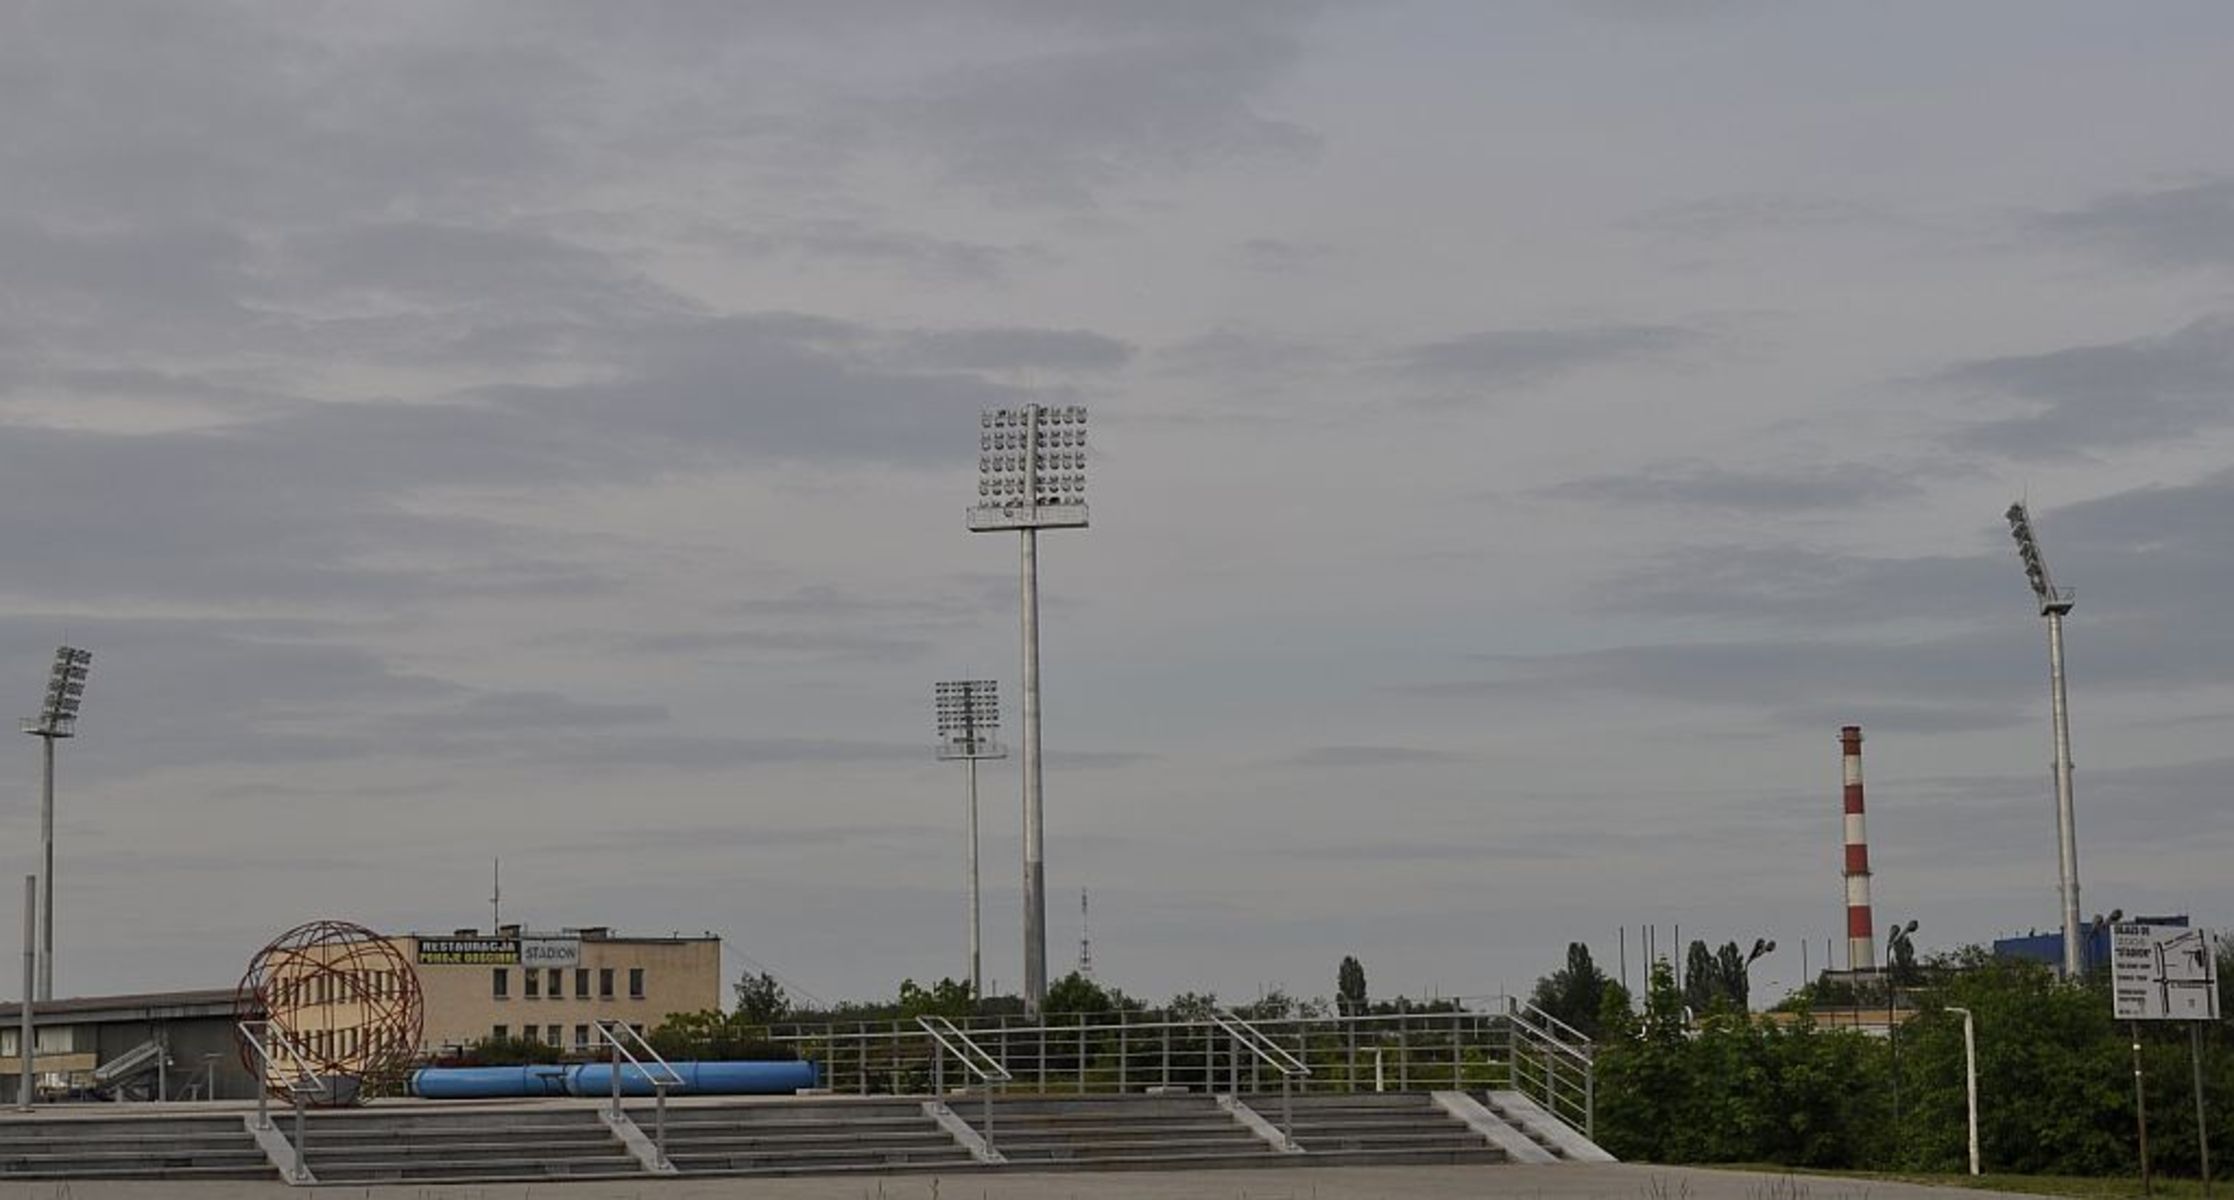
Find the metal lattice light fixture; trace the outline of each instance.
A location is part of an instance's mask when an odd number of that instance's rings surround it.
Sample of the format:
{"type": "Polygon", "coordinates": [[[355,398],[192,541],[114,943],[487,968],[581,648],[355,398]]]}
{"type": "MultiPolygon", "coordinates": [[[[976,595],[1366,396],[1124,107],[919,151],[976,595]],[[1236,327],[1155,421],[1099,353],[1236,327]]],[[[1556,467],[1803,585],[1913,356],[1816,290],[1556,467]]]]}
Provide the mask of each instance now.
{"type": "Polygon", "coordinates": [[[2026,505],[2021,501],[2012,504],[2005,514],[2036,600],[2049,631],[2051,667],[2051,710],[2054,744],[2054,781],[2057,804],[2059,844],[2059,880],[2062,905],[2065,979],[2079,980],[2084,969],[2069,726],[2064,663],[2063,619],[2074,607],[2074,592],[2055,586],[2035,536],[2026,505]]]}
{"type": "Polygon", "coordinates": [[[1029,1012],[1038,1013],[1046,993],[1046,922],[1040,718],[1037,535],[1042,528],[1084,528],[1089,524],[1086,497],[1087,415],[1084,407],[1030,405],[984,411],[980,420],[980,477],[977,503],[968,514],[968,527],[975,532],[1018,530],[1021,542],[1020,591],[1022,658],[1022,766],[1024,817],[1024,998],[1029,1012]]]}
{"type": "Polygon", "coordinates": [[[1008,750],[996,740],[1000,720],[997,682],[990,680],[941,681],[935,685],[935,715],[939,739],[938,756],[941,761],[963,760],[967,768],[968,796],[969,975],[974,999],[983,999],[981,907],[978,818],[978,761],[1005,758],[1008,750]]]}
{"type": "Polygon", "coordinates": [[[37,967],[38,1000],[49,1000],[53,997],[54,923],[55,894],[54,815],[55,741],[73,737],[88,677],[91,651],[65,644],[57,649],[47,689],[38,717],[22,723],[22,731],[43,741],[42,810],[42,860],[40,912],[40,942],[37,967]]]}

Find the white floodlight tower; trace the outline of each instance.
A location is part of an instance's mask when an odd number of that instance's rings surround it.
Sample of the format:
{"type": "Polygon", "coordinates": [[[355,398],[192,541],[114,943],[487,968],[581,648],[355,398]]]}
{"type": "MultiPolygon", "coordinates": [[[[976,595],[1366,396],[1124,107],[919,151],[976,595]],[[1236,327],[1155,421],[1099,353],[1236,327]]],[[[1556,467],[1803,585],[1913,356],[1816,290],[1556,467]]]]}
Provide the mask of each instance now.
{"type": "Polygon", "coordinates": [[[43,863],[41,872],[40,933],[37,992],[40,1001],[53,999],[55,876],[54,836],[55,826],[54,792],[56,740],[73,737],[89,669],[91,651],[64,645],[57,649],[49,684],[39,717],[22,723],[22,732],[42,739],[44,749],[41,822],[43,863]]]}
{"type": "Polygon", "coordinates": [[[2013,503],[2005,513],[2049,634],[2054,755],[2053,771],[2059,833],[2059,878],[2063,915],[2063,974],[2068,979],[2080,979],[2084,968],[2070,744],[2064,661],[2063,618],[2074,606],[2074,592],[2055,586],[2037,544],[2025,503],[2013,503]]]}
{"type": "Polygon", "coordinates": [[[979,500],[967,517],[972,532],[1019,530],[1021,538],[1022,737],[1025,999],[1029,1012],[1038,1014],[1046,993],[1046,923],[1042,815],[1041,704],[1039,672],[1037,534],[1043,528],[1085,528],[1089,522],[1085,496],[1086,410],[1077,406],[1029,406],[986,410],[981,416],[979,500]]]}
{"type": "Polygon", "coordinates": [[[1005,758],[1008,750],[997,742],[999,707],[997,683],[991,680],[942,681],[935,685],[936,719],[939,738],[938,756],[941,761],[963,760],[967,767],[968,795],[969,975],[974,999],[983,1000],[978,813],[978,761],[1005,758]]]}

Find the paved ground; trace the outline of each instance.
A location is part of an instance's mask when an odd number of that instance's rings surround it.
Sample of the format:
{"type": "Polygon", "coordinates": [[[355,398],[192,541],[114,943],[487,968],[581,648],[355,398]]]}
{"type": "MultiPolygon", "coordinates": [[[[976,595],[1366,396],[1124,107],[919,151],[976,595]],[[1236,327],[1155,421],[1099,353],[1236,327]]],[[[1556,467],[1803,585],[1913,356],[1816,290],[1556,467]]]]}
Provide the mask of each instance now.
{"type": "Polygon", "coordinates": [[[0,1184],[0,1200],[218,1200],[293,1196],[300,1200],[709,1200],[720,1197],[778,1200],[1466,1200],[1493,1197],[1535,1200],[1982,1200],[2002,1193],[1890,1183],[1620,1164],[1616,1165],[1296,1168],[1173,1172],[917,1175],[852,1178],[723,1179],[566,1184],[339,1186],[298,1192],[276,1183],[68,1183],[0,1184]]]}

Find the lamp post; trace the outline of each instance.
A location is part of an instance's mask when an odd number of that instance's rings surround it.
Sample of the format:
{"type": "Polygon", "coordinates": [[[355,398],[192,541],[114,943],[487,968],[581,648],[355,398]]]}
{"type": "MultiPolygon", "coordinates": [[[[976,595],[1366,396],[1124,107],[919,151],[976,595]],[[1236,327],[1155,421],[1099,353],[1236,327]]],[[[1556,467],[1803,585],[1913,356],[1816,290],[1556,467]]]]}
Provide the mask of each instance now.
{"type": "Polygon", "coordinates": [[[1979,1131],[1977,1070],[1973,1012],[1968,1008],[1947,1006],[1945,1011],[1961,1015],[1963,1022],[1966,1069],[1966,1091],[1967,1097],[1969,1173],[1977,1177],[1981,1172],[1979,1131]]]}
{"type": "Polygon", "coordinates": [[[993,739],[999,724],[998,684],[991,680],[959,680],[935,684],[935,711],[939,739],[938,756],[941,761],[963,760],[967,768],[968,794],[969,975],[973,1000],[983,1000],[978,813],[978,761],[1006,758],[1006,748],[993,739]]]}
{"type": "Polygon", "coordinates": [[[1744,969],[1748,995],[1750,991],[1750,970],[1754,962],[1777,949],[1775,941],[1758,937],[1744,961],[1744,969]]]}
{"type": "Polygon", "coordinates": [[[1887,1032],[1891,1070],[1891,1089],[1895,1139],[1899,1136],[1900,1112],[1900,1074],[1898,1062],[1897,1017],[1897,983],[1906,963],[1912,960],[1912,936],[1918,927],[1918,921],[1912,919],[1904,925],[1895,922],[1887,937],[1887,965],[1884,973],[1888,1002],[1888,1019],[1887,1032]]]}
{"type": "Polygon", "coordinates": [[[2063,915],[2064,949],[2063,975],[2068,980],[2077,980],[2083,973],[2080,924],[2080,906],[2070,744],[2064,661],[2063,619],[2074,606],[2074,592],[2055,586],[2039,549],[2024,502],[2013,503],[2005,514],[2009,523],[2042,617],[2046,620],[2050,642],[2051,706],[2054,746],[2053,774],[2057,805],[2059,844],[2059,876],[2063,915]]]}
{"type": "Polygon", "coordinates": [[[1039,1014],[1047,989],[1038,606],[1037,534],[1043,528],[1086,528],[1086,410],[1078,406],[1050,407],[1032,404],[1023,407],[985,410],[981,415],[979,498],[966,517],[971,532],[1015,530],[1021,534],[1020,595],[1022,662],[1022,750],[1024,913],[1024,998],[1030,1013],[1039,1014]]]}
{"type": "Polygon", "coordinates": [[[43,740],[43,763],[41,823],[42,835],[42,895],[39,907],[41,927],[37,974],[38,1000],[53,999],[55,876],[54,836],[55,830],[54,792],[56,740],[73,737],[89,668],[91,651],[64,645],[57,649],[44,702],[37,718],[23,722],[22,731],[43,740]]]}

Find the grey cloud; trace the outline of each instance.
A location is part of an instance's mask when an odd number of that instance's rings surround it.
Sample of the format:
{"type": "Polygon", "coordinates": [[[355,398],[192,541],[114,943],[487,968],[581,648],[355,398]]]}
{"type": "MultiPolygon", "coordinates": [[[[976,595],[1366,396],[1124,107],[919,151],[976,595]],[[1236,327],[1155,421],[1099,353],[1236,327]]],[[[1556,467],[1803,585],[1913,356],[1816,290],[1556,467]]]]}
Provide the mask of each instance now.
{"type": "Polygon", "coordinates": [[[1779,194],[1743,194],[1713,197],[1657,209],[1634,220],[1633,226],[1647,232],[1716,239],[1773,234],[1787,234],[1829,229],[1906,226],[1908,222],[1881,209],[1847,199],[1779,194]]]}
{"type": "Polygon", "coordinates": [[[1259,237],[1246,240],[1238,247],[1238,257],[1243,267],[1254,272],[1277,275],[1293,273],[1313,266],[1329,257],[1333,252],[1332,248],[1323,244],[1298,242],[1283,239],[1259,237]]]}
{"type": "Polygon", "coordinates": [[[1466,756],[1447,751],[1412,746],[1345,744],[1313,747],[1280,760],[1280,765],[1313,768],[1356,767],[1385,767],[1457,763],[1466,761],[1466,756]]]}
{"type": "Polygon", "coordinates": [[[932,151],[943,170],[1008,198],[1038,203],[1091,204],[1095,191],[1141,173],[1163,173],[1236,157],[1309,152],[1316,137],[1295,124],[1264,116],[1251,99],[1288,68],[1299,51],[1294,27],[1309,11],[1295,6],[1221,6],[1217,9],[1141,20],[1126,34],[959,68],[935,78],[916,94],[892,97],[876,114],[895,134],[932,151]]]}
{"type": "Polygon", "coordinates": [[[858,658],[876,660],[900,660],[918,658],[930,652],[935,644],[931,639],[866,632],[759,629],[702,629],[633,635],[618,640],[619,647],[630,652],[665,655],[692,656],[738,652],[758,657],[858,658]]]}
{"type": "Polygon", "coordinates": [[[1632,614],[1647,613],[1739,623],[1767,620],[1827,628],[1917,620],[1971,624],[2022,609],[2027,596],[2013,553],[1883,559],[1796,547],[1722,545],[1682,547],[1621,569],[1602,587],[1591,589],[1590,598],[1605,611],[1632,614]]]}
{"type": "Polygon", "coordinates": [[[670,714],[662,704],[587,702],[550,692],[484,692],[471,695],[454,705],[393,716],[383,723],[403,737],[435,735],[451,738],[490,735],[554,734],[665,722],[670,714]]]}
{"type": "Polygon", "coordinates": [[[2158,190],[2115,193],[2075,209],[2043,214],[2031,219],[2035,227],[2051,235],[2100,248],[2150,267],[2234,266],[2234,179],[2220,178],[2158,190]]]}
{"type": "Polygon", "coordinates": [[[1529,862],[1574,858],[1573,854],[1545,848],[1508,844],[1489,844],[1445,841],[1425,842],[1361,841],[1356,842],[1267,848],[1262,853],[1303,860],[1370,863],[1497,862],[1529,862]]]}
{"type": "Polygon", "coordinates": [[[1604,325],[1556,328],[1486,330],[1456,338],[1414,346],[1401,354],[1398,364],[1414,374],[1444,380],[1464,381],[1490,387],[1509,387],[1541,381],[1596,366],[1660,357],[1694,345],[1701,337],[1696,331],[1672,326],[1646,325],[1604,325]]]}
{"type": "Polygon", "coordinates": [[[991,328],[929,331],[901,340],[905,359],[921,366],[986,370],[1023,368],[1105,371],[1121,368],[1133,358],[1134,348],[1116,339],[1084,330],[991,328]]]}
{"type": "Polygon", "coordinates": [[[2031,411],[1974,422],[1956,432],[1957,444],[1984,452],[2024,459],[2064,457],[2171,440],[2234,422],[2234,319],[2221,315],[2203,318],[2169,334],[2046,352],[1977,360],[1947,368],[1937,379],[1956,388],[2021,403],[2031,411]]]}
{"type": "Polygon", "coordinates": [[[1801,472],[1774,472],[1725,467],[1705,462],[1690,462],[1577,480],[1542,489],[1540,493],[1556,498],[1601,501],[1638,506],[1677,506],[1778,514],[1802,510],[1841,509],[1918,494],[1921,490],[1910,472],[1855,464],[1836,464],[1801,472]]]}

